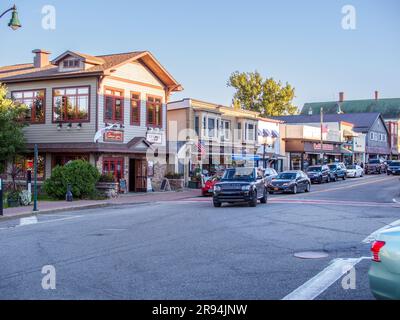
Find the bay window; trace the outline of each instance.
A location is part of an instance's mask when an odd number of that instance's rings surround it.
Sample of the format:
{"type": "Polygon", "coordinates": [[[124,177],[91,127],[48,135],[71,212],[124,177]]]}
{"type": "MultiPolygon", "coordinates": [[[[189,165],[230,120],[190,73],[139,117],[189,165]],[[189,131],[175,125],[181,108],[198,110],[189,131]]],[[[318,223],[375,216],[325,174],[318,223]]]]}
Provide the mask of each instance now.
{"type": "Polygon", "coordinates": [[[37,123],[45,123],[45,89],[41,90],[34,90],[18,91],[12,92],[12,99],[17,103],[25,105],[28,109],[25,115],[25,119],[24,120],[32,124],[37,123]]]}
{"type": "Polygon", "coordinates": [[[131,95],[131,125],[136,125],[140,126],[140,120],[141,106],[141,102],[140,95],[141,94],[132,92],[131,95]]]}
{"type": "Polygon", "coordinates": [[[230,140],[231,134],[231,128],[230,121],[222,121],[222,136],[224,140],[230,140]]]}
{"type": "Polygon", "coordinates": [[[89,91],[90,91],[89,87],[73,87],[71,88],[61,88],[53,89],[53,122],[89,122],[89,91]]]}
{"type": "Polygon", "coordinates": [[[147,99],[147,126],[152,127],[156,127],[161,128],[162,126],[162,99],[159,97],[152,96],[148,96],[147,99]]]}
{"type": "Polygon", "coordinates": [[[104,117],[104,121],[121,123],[123,120],[123,112],[124,96],[124,92],[121,90],[109,88],[105,88],[104,101],[105,108],[104,117]]]}
{"type": "Polygon", "coordinates": [[[255,125],[252,123],[247,123],[246,126],[246,140],[249,141],[254,141],[255,139],[255,125]]]}

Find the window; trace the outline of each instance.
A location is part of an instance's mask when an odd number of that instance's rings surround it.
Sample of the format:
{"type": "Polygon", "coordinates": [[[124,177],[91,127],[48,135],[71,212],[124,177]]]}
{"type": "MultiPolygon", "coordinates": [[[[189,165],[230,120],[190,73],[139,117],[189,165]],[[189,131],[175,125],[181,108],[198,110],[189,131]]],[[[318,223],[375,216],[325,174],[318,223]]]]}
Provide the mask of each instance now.
{"type": "Polygon", "coordinates": [[[200,121],[199,116],[195,116],[194,123],[194,128],[195,132],[198,137],[200,136],[200,121]]]}
{"type": "Polygon", "coordinates": [[[89,121],[89,87],[75,87],[70,88],[61,88],[53,90],[53,122],[84,122],[89,121]]]}
{"type": "Polygon", "coordinates": [[[103,161],[103,174],[107,174],[111,173],[117,181],[122,178],[124,177],[123,172],[123,167],[124,159],[122,158],[105,158],[103,161]]]}
{"type": "Polygon", "coordinates": [[[251,123],[248,123],[246,126],[246,140],[249,141],[254,141],[255,139],[255,125],[251,123]]]}
{"type": "Polygon", "coordinates": [[[217,121],[213,118],[208,118],[208,137],[214,137],[215,135],[215,121],[217,121]]]}
{"type": "Polygon", "coordinates": [[[160,97],[148,96],[147,99],[147,125],[153,127],[162,127],[162,100],[160,97]]]}
{"type": "Polygon", "coordinates": [[[237,125],[237,139],[240,140],[242,139],[242,125],[243,124],[239,123],[237,125]]]}
{"type": "Polygon", "coordinates": [[[124,92],[121,90],[113,89],[109,88],[105,88],[104,100],[105,106],[105,114],[104,119],[105,121],[116,122],[123,122],[123,112],[124,96],[124,92]]]}
{"type": "Polygon", "coordinates": [[[222,121],[222,135],[225,141],[226,140],[230,140],[230,121],[222,121]]]}
{"type": "Polygon", "coordinates": [[[22,91],[12,92],[12,98],[18,103],[26,105],[28,109],[25,117],[25,121],[32,123],[45,123],[45,90],[30,90],[28,91],[22,91]]]}
{"type": "MultiPolygon", "coordinates": [[[[27,171],[32,171],[32,178],[33,180],[34,158],[33,154],[30,155],[27,155],[23,157],[18,158],[15,163],[16,167],[20,170],[19,171],[17,175],[17,180],[26,180],[27,176],[27,171]]],[[[38,167],[37,176],[38,180],[43,180],[45,176],[45,157],[43,154],[39,154],[38,159],[38,167]]]]}
{"type": "Polygon", "coordinates": [[[78,68],[80,66],[80,62],[79,59],[67,59],[63,61],[63,67],[66,68],[78,68]]]}
{"type": "Polygon", "coordinates": [[[141,105],[140,94],[138,93],[131,93],[131,124],[140,126],[140,117],[141,105]]]}

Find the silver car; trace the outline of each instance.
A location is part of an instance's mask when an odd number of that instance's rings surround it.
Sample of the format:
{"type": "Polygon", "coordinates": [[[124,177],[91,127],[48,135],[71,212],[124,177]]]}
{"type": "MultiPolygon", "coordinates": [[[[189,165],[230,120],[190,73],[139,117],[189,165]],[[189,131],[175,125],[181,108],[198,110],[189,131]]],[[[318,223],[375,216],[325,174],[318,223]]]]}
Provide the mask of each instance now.
{"type": "Polygon", "coordinates": [[[381,232],[377,237],[376,241],[372,245],[371,251],[373,255],[372,262],[369,272],[369,277],[370,287],[374,296],[378,299],[400,300],[400,227],[395,227],[381,232]]]}

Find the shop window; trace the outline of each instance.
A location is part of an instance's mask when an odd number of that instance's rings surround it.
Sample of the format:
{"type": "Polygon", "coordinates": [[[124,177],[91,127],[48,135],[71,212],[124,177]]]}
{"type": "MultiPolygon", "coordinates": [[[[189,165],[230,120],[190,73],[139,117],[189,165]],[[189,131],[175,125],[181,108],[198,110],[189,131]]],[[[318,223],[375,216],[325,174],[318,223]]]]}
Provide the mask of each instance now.
{"type": "Polygon", "coordinates": [[[123,122],[123,112],[124,98],[124,92],[121,90],[106,88],[105,89],[104,99],[105,107],[105,113],[104,120],[107,121],[112,122],[116,122],[118,123],[123,122]]]}
{"type": "Polygon", "coordinates": [[[138,93],[131,93],[131,124],[140,126],[140,121],[141,103],[140,94],[138,93]]]}
{"type": "Polygon", "coordinates": [[[89,87],[80,87],[76,88],[61,88],[53,90],[53,122],[85,122],[89,121],[89,87]]]}
{"type": "Polygon", "coordinates": [[[124,177],[123,170],[124,159],[122,158],[106,158],[104,159],[103,160],[103,174],[109,174],[111,173],[117,181],[118,181],[124,177]]]}
{"type": "Polygon", "coordinates": [[[53,160],[52,165],[53,169],[55,166],[63,166],[72,161],[79,160],[81,160],[89,162],[89,155],[83,154],[78,155],[70,154],[66,155],[60,154],[62,155],[53,155],[53,160]]]}
{"type": "Polygon", "coordinates": [[[200,135],[200,121],[199,116],[195,116],[194,129],[197,136],[198,138],[200,135]]]}
{"type": "Polygon", "coordinates": [[[147,99],[147,126],[152,127],[162,127],[162,100],[160,97],[148,96],[147,99]]]}
{"type": "Polygon", "coordinates": [[[12,99],[16,102],[20,104],[24,104],[28,109],[25,115],[25,121],[32,124],[39,123],[45,123],[45,90],[28,90],[26,91],[18,91],[12,92],[12,99]]]}
{"type": "MultiPolygon", "coordinates": [[[[17,180],[26,180],[27,176],[27,171],[31,171],[32,173],[32,178],[33,180],[34,164],[34,158],[33,154],[27,156],[21,157],[15,162],[15,166],[18,170],[17,177],[16,175],[17,180]]],[[[39,154],[38,159],[38,167],[37,176],[38,180],[43,180],[45,176],[45,155],[43,154],[44,155],[39,154]]]]}

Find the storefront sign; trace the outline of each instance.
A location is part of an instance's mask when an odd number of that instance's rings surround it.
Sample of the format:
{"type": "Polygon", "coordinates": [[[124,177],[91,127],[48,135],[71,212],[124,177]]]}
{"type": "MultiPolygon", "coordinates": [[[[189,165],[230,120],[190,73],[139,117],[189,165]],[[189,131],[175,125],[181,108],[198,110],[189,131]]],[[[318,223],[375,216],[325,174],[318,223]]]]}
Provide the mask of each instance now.
{"type": "MultiPolygon", "coordinates": [[[[323,150],[326,151],[334,151],[334,146],[331,144],[323,144],[323,150]]],[[[319,143],[314,143],[313,146],[314,150],[321,150],[321,144],[319,143]]]]}
{"type": "Polygon", "coordinates": [[[163,134],[161,133],[147,133],[146,139],[151,143],[156,144],[162,144],[163,142],[163,134]]]}
{"type": "Polygon", "coordinates": [[[104,135],[104,141],[107,142],[120,142],[122,143],[124,139],[124,134],[122,131],[110,130],[111,131],[107,131],[104,135]]]}

